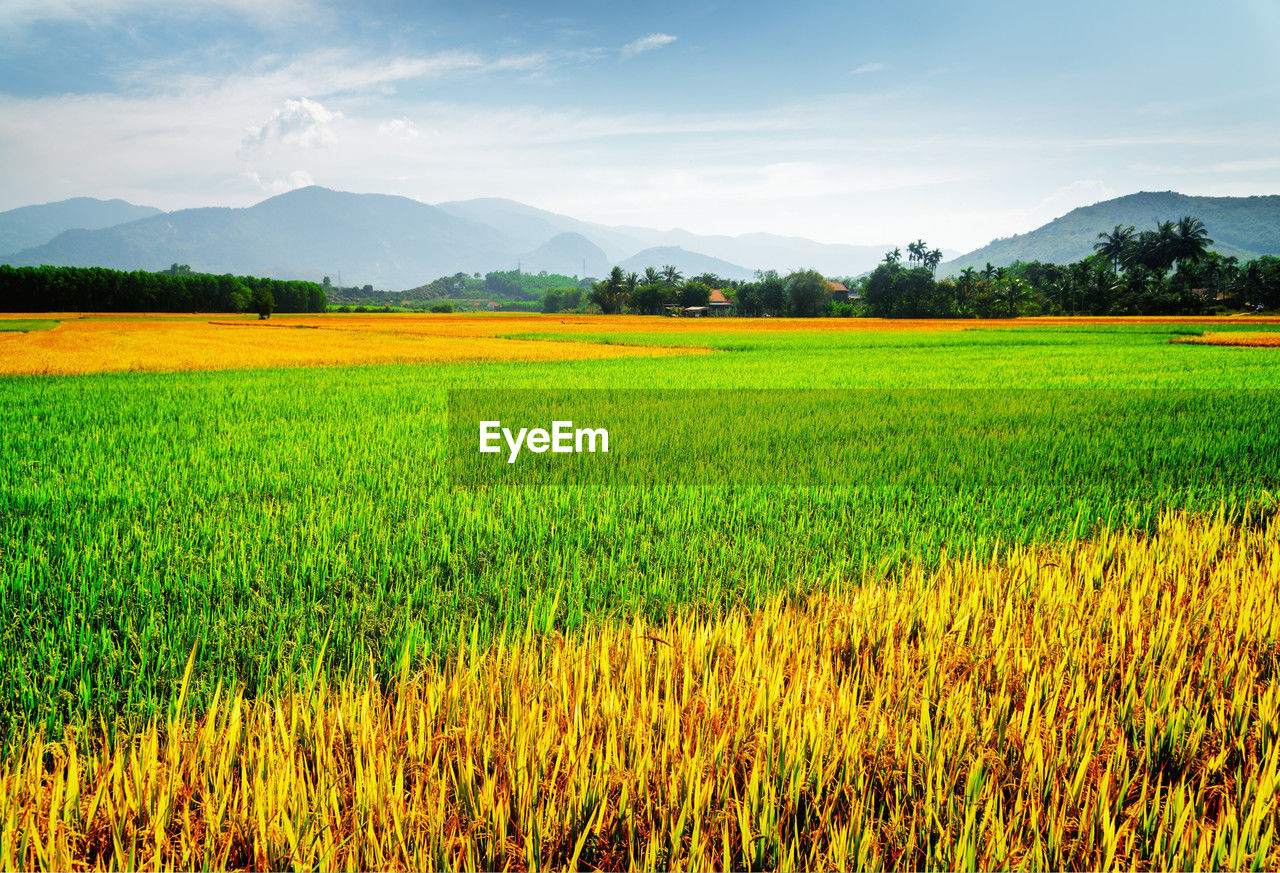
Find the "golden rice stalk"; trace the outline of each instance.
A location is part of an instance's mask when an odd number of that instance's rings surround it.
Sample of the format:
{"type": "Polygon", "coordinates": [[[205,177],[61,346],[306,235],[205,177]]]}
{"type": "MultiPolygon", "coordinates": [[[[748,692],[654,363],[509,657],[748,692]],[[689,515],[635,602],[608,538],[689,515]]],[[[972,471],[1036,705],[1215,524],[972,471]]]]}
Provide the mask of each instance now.
{"type": "Polygon", "coordinates": [[[1155,537],[1112,532],[1093,542],[1019,551],[998,566],[970,557],[892,585],[869,581],[845,591],[781,599],[755,613],[676,617],[663,625],[597,626],[564,638],[526,631],[486,649],[464,644],[444,667],[386,682],[360,675],[271,700],[226,695],[198,717],[176,711],[111,746],[91,735],[52,744],[35,735],[0,766],[0,868],[537,869],[541,868],[784,869],[1274,869],[1279,867],[1280,684],[1280,523],[1235,527],[1223,520],[1169,515],[1155,537]]]}

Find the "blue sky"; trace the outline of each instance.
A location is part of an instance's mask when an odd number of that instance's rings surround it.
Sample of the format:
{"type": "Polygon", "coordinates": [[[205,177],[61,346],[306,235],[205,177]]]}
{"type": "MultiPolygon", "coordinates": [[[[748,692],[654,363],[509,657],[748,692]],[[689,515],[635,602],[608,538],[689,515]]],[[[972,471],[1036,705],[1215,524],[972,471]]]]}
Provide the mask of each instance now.
{"type": "Polygon", "coordinates": [[[80,195],[118,197],[171,209],[205,205],[243,206],[303,184],[401,194],[429,202],[497,195],[596,221],[718,233],[768,231],[834,242],[899,243],[922,236],[932,244],[965,250],[1036,226],[1077,206],[1142,189],[1237,195],[1280,193],[1280,5],[1273,0],[1034,3],[717,3],[329,3],[322,0],[243,0],[176,3],[153,0],[5,0],[0,21],[0,209],[80,195]]]}

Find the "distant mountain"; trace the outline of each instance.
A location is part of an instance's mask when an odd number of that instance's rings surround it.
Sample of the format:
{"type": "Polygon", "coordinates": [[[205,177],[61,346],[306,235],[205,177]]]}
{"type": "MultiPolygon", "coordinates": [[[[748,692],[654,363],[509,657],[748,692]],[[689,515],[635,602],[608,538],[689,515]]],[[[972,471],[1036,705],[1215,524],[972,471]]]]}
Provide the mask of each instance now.
{"type": "Polygon", "coordinates": [[[84,197],[79,197],[56,202],[22,207],[0,213],[0,253],[14,253],[46,243],[62,232],[73,229],[95,230],[163,213],[155,207],[135,205],[119,199],[106,200],[84,197]]]}
{"type": "Polygon", "coordinates": [[[533,273],[544,271],[565,276],[592,277],[604,277],[612,267],[604,250],[580,234],[568,232],[557,235],[541,246],[520,258],[522,271],[533,273]]]}
{"type": "Polygon", "coordinates": [[[892,246],[831,245],[800,238],[761,233],[735,237],[636,227],[614,227],[591,223],[498,197],[449,202],[433,206],[404,197],[340,192],[313,186],[273,197],[247,208],[198,208],[165,213],[116,201],[75,200],[0,213],[0,226],[21,229],[3,262],[18,265],[100,266],[121,269],[161,270],[173,263],[189,264],[195,271],[320,280],[326,275],[346,285],[372,285],[381,290],[413,288],[445,275],[515,269],[583,275],[603,277],[614,263],[634,271],[674,264],[687,276],[709,271],[728,279],[750,279],[757,269],[816,269],[831,277],[857,275],[872,269],[892,246]]]}
{"type": "Polygon", "coordinates": [[[390,289],[410,287],[444,274],[515,268],[519,251],[502,233],[409,198],[374,194],[353,194],[312,186],[273,197],[246,209],[202,208],[167,213],[100,230],[70,230],[48,243],[3,259],[14,266],[43,264],[159,270],[181,262],[200,272],[251,274],[270,277],[320,280],[323,276],[390,289]]]}
{"type": "MultiPolygon", "coordinates": [[[[557,234],[568,232],[579,234],[601,248],[612,263],[619,263],[643,249],[654,247],[677,247],[755,269],[773,269],[785,274],[796,269],[815,269],[829,276],[852,276],[871,270],[894,245],[859,245],[825,244],[804,238],[758,233],[736,236],[695,234],[681,229],[665,230],[632,226],[610,226],[583,221],[509,200],[496,198],[440,203],[439,208],[464,218],[491,226],[509,236],[517,244],[530,249],[557,234]]],[[[958,256],[960,252],[946,251],[945,257],[958,256]]]]}
{"type": "Polygon", "coordinates": [[[539,246],[562,233],[576,233],[586,238],[604,251],[608,260],[614,263],[652,244],[603,225],[594,224],[501,198],[479,198],[474,200],[439,203],[438,208],[452,215],[489,226],[504,234],[520,249],[527,250],[539,246]]]}
{"type": "MultiPolygon", "coordinates": [[[[873,269],[895,245],[889,244],[869,245],[826,244],[799,237],[782,236],[766,233],[751,233],[738,236],[716,235],[699,235],[683,230],[657,231],[636,227],[619,227],[618,230],[644,240],[651,246],[676,246],[735,263],[749,265],[754,269],[775,270],[785,275],[795,270],[814,269],[828,276],[855,276],[873,269]]],[[[957,256],[960,252],[948,252],[946,256],[957,256]]]]}
{"type": "Polygon", "coordinates": [[[621,262],[620,266],[624,271],[641,273],[648,267],[661,268],[667,265],[675,265],[686,278],[709,272],[725,279],[751,279],[756,271],[716,258],[695,252],[691,252],[679,247],[667,246],[646,249],[621,262]]]}
{"type": "Polygon", "coordinates": [[[1029,233],[997,240],[975,251],[943,264],[939,275],[954,275],[967,267],[982,268],[989,262],[995,266],[1006,266],[1016,260],[1067,263],[1076,261],[1092,253],[1098,233],[1112,230],[1118,224],[1135,227],[1139,230],[1153,229],[1159,220],[1174,220],[1190,215],[1203,220],[1214,243],[1213,249],[1244,261],[1262,254],[1280,255],[1280,195],[1245,197],[1204,197],[1168,192],[1142,192],[1076,209],[1029,233]]]}

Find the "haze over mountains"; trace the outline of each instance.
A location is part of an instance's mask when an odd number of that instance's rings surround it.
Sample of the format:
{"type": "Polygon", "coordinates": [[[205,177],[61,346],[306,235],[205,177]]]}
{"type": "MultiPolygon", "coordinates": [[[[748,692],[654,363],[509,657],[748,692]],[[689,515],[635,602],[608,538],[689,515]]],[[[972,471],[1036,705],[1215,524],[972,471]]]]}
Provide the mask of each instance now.
{"type": "Polygon", "coordinates": [[[688,276],[711,271],[725,278],[749,279],[757,269],[790,270],[809,266],[833,275],[853,275],[871,269],[889,247],[828,245],[804,239],[754,233],[745,237],[709,236],[636,227],[618,228],[586,222],[508,200],[488,198],[431,205],[399,196],[340,192],[312,186],[273,197],[247,208],[199,208],[164,213],[149,207],[128,207],[139,212],[111,226],[99,220],[92,227],[64,204],[24,208],[0,215],[15,228],[10,238],[31,244],[0,259],[15,266],[44,264],[158,270],[180,262],[197,271],[319,280],[328,274],[333,281],[399,291],[444,275],[514,269],[578,276],[603,276],[614,263],[632,269],[673,264],[688,276]],[[23,221],[33,209],[67,216],[60,226],[23,221]]]}
{"type": "MultiPolygon", "coordinates": [[[[764,233],[733,237],[637,227],[599,225],[496,197],[431,205],[400,196],[340,192],[313,186],[275,196],[247,208],[196,208],[165,213],[151,207],[82,198],[0,212],[0,253],[0,262],[21,265],[100,266],[126,270],[161,270],[176,262],[190,265],[195,271],[307,279],[396,290],[418,286],[439,276],[510,269],[599,278],[615,263],[632,272],[673,263],[686,277],[709,271],[728,279],[749,279],[757,269],[816,269],[828,276],[854,276],[871,270],[895,244],[835,245],[764,233]]],[[[955,273],[967,266],[1006,265],[1017,259],[1068,262],[1090,254],[1098,233],[1123,223],[1145,228],[1189,214],[1204,220],[1219,252],[1247,259],[1262,254],[1280,254],[1280,196],[1212,199],[1165,192],[1135,194],[1077,209],[1030,233],[999,240],[941,265],[940,276],[955,273]]]]}
{"type": "Polygon", "coordinates": [[[74,228],[89,229],[101,229],[162,213],[155,207],[134,205],[119,199],[108,200],[80,197],[53,203],[22,207],[0,214],[0,253],[17,252],[46,243],[63,231],[74,228]]]}

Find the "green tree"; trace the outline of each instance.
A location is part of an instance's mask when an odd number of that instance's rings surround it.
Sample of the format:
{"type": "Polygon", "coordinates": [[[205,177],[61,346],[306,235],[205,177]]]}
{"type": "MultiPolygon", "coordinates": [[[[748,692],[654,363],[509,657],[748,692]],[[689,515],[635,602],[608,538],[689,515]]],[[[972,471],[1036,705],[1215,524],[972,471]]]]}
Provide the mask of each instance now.
{"type": "Polygon", "coordinates": [[[710,289],[706,284],[695,281],[690,281],[683,284],[679,290],[678,301],[683,308],[697,307],[705,307],[709,304],[710,289]]]}
{"type": "Polygon", "coordinates": [[[1117,224],[1112,232],[1100,232],[1097,236],[1100,241],[1095,243],[1093,247],[1095,251],[1110,261],[1115,272],[1119,273],[1122,261],[1132,243],[1136,229],[1132,226],[1127,227],[1117,224]]]}
{"type": "Polygon", "coordinates": [[[761,316],[764,311],[764,299],[758,284],[749,283],[742,286],[739,291],[736,303],[736,308],[739,314],[746,316],[761,316]]]}
{"type": "Polygon", "coordinates": [[[815,270],[807,270],[794,273],[787,277],[786,284],[792,312],[799,317],[811,317],[825,313],[832,303],[832,296],[827,280],[815,270]]]}
{"type": "Polygon", "coordinates": [[[875,268],[867,279],[863,291],[863,301],[870,316],[882,318],[891,317],[896,314],[898,303],[894,285],[895,278],[903,269],[890,252],[883,262],[875,268]]]}
{"type": "Polygon", "coordinates": [[[620,267],[614,265],[609,277],[593,285],[588,300],[598,306],[604,314],[608,315],[620,313],[627,304],[627,280],[620,267]]]}
{"type": "Polygon", "coordinates": [[[1209,238],[1205,224],[1201,220],[1185,215],[1176,224],[1173,229],[1173,237],[1170,243],[1170,253],[1174,262],[1195,264],[1204,257],[1213,241],[1209,238]]]}
{"type": "Polygon", "coordinates": [[[786,314],[789,303],[786,283],[775,270],[756,271],[755,277],[758,287],[764,314],[778,316],[786,314]]]}
{"type": "Polygon", "coordinates": [[[672,302],[673,298],[671,289],[660,281],[652,282],[645,281],[640,284],[630,296],[629,304],[631,309],[639,314],[655,315],[662,314],[665,306],[672,302]]]}
{"type": "Polygon", "coordinates": [[[274,296],[269,288],[263,287],[257,287],[252,291],[251,306],[252,311],[258,312],[260,320],[268,319],[276,307],[274,296]]]}

